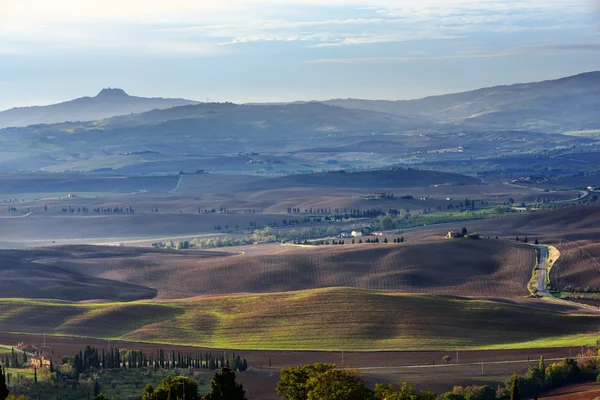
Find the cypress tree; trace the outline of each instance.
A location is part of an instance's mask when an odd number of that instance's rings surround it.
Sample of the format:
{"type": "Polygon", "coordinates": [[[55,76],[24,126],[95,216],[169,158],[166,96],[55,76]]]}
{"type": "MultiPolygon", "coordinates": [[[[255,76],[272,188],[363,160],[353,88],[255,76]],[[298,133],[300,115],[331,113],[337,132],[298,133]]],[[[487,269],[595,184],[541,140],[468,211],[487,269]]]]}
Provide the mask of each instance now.
{"type": "Polygon", "coordinates": [[[543,379],[545,382],[545,368],[545,361],[543,356],[541,356],[540,359],[538,369],[539,369],[543,379]]]}
{"type": "Polygon", "coordinates": [[[9,393],[9,391],[6,382],[5,376],[2,368],[0,365],[0,400],[4,400],[8,397],[9,393]]]}
{"type": "Polygon", "coordinates": [[[34,367],[34,383],[37,383],[37,368],[34,367]]]}
{"type": "Polygon", "coordinates": [[[511,390],[510,400],[521,400],[518,387],[518,375],[514,374],[512,379],[511,390]]]}

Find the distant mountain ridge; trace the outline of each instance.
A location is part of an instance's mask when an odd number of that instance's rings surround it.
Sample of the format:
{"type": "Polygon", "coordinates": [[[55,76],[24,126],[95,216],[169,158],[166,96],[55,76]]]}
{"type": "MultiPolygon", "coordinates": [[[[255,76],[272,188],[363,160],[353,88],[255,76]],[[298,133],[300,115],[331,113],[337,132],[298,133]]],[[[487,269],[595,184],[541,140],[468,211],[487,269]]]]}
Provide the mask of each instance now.
{"type": "Polygon", "coordinates": [[[252,170],[266,173],[305,172],[331,169],[333,165],[342,169],[384,167],[442,160],[466,160],[500,154],[515,154],[537,150],[595,145],[597,139],[584,135],[564,135],[570,131],[600,131],[600,71],[551,81],[486,88],[468,92],[407,101],[333,100],[322,102],[299,102],[283,104],[196,103],[178,99],[144,99],[130,96],[120,89],[105,89],[93,98],[87,97],[52,106],[35,108],[38,121],[46,116],[62,122],[0,129],[0,171],[113,171],[119,173],[175,173],[179,171],[218,170],[227,172],[252,170]],[[120,115],[89,120],[91,112],[120,115]],[[135,107],[151,107],[151,111],[133,112],[135,107]],[[176,102],[193,103],[172,107],[176,102]]]}
{"type": "Polygon", "coordinates": [[[120,115],[145,112],[155,109],[164,109],[178,106],[198,104],[198,102],[186,99],[150,98],[131,96],[121,89],[107,88],[102,90],[94,97],[83,97],[60,103],[44,106],[19,107],[0,112],[0,128],[11,127],[20,127],[29,125],[59,123],[67,121],[92,121],[120,115]]]}
{"type": "Polygon", "coordinates": [[[520,129],[556,132],[572,129],[596,129],[600,127],[600,70],[554,80],[498,86],[458,93],[434,96],[416,100],[400,100],[396,101],[349,99],[333,99],[321,103],[345,108],[379,112],[397,115],[427,118],[437,123],[473,129],[520,129]]]}

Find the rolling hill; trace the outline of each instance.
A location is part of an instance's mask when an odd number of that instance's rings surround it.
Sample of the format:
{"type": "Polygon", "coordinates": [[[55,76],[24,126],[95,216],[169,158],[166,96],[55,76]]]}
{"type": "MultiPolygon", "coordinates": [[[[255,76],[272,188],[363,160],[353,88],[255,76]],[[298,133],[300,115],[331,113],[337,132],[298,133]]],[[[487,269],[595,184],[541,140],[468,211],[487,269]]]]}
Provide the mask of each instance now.
{"type": "Polygon", "coordinates": [[[25,126],[29,125],[58,123],[68,121],[89,121],[121,115],[144,112],[155,109],[161,109],[198,103],[190,100],[181,99],[149,98],[130,96],[121,89],[108,89],[101,90],[95,97],[83,97],[61,103],[45,106],[21,107],[11,109],[0,112],[0,128],[25,126]]]}
{"type": "Polygon", "coordinates": [[[157,297],[161,299],[179,299],[203,295],[227,295],[235,293],[271,293],[334,287],[444,294],[467,296],[514,298],[528,295],[527,286],[535,260],[535,252],[528,246],[497,240],[473,241],[439,241],[420,244],[370,244],[312,248],[284,246],[274,254],[240,255],[230,257],[227,253],[206,251],[176,252],[164,250],[91,246],[71,246],[43,249],[2,251],[0,266],[0,297],[49,298],[68,301],[95,300],[129,301],[157,297]]]}
{"type": "Polygon", "coordinates": [[[340,99],[325,101],[324,103],[341,107],[382,112],[400,115],[413,115],[428,118],[438,123],[453,126],[459,126],[464,129],[485,129],[490,130],[505,129],[534,130],[548,132],[562,132],[570,130],[598,129],[600,122],[597,112],[600,112],[600,72],[590,72],[555,80],[492,87],[461,93],[429,97],[417,100],[399,101],[362,100],[358,99],[340,99]]]}
{"type": "Polygon", "coordinates": [[[405,350],[428,349],[511,348],[536,339],[539,346],[550,346],[556,343],[575,344],[573,336],[568,343],[565,335],[588,334],[595,340],[600,324],[600,318],[593,316],[573,316],[528,308],[508,303],[443,296],[411,294],[397,294],[351,289],[322,289],[306,291],[248,296],[242,295],[157,302],[147,301],[128,303],[77,304],[64,302],[12,299],[0,299],[0,307],[5,311],[0,316],[0,330],[33,333],[46,332],[51,335],[65,335],[220,348],[258,350],[405,350]]]}
{"type": "Polygon", "coordinates": [[[561,239],[567,241],[590,240],[600,240],[600,208],[591,206],[570,206],[553,210],[543,211],[521,215],[513,215],[498,219],[473,222],[468,224],[469,230],[481,232],[487,236],[521,237],[538,238],[545,243],[558,244],[561,239]]]}
{"type": "Polygon", "coordinates": [[[588,289],[595,292],[600,290],[600,245],[594,240],[581,240],[579,241],[567,242],[557,246],[560,256],[550,271],[550,280],[553,287],[560,289],[571,289],[581,291],[588,289]]]}
{"type": "MultiPolygon", "coordinates": [[[[443,172],[412,169],[397,168],[393,169],[353,172],[347,172],[343,170],[335,170],[324,172],[297,174],[292,174],[280,177],[266,178],[252,176],[207,174],[187,175],[183,177],[181,186],[174,193],[181,194],[206,193],[210,191],[231,195],[235,193],[242,193],[246,196],[255,196],[264,191],[275,191],[298,188],[326,189],[331,188],[353,190],[390,190],[410,188],[428,188],[437,185],[446,186],[462,186],[471,185],[479,187],[481,183],[480,179],[464,175],[443,172]]],[[[272,196],[281,197],[273,192],[272,196]]],[[[289,197],[294,197],[287,192],[289,197]]]]}
{"type": "Polygon", "coordinates": [[[215,257],[226,256],[226,253],[206,252],[199,252],[193,255],[174,254],[163,250],[149,250],[130,248],[126,249],[105,247],[81,247],[50,248],[27,251],[0,250],[0,291],[3,297],[23,297],[39,299],[56,299],[74,301],[104,300],[115,301],[129,301],[154,298],[157,290],[143,284],[146,282],[123,279],[117,266],[129,259],[128,268],[148,267],[140,261],[147,258],[149,252],[152,256],[147,265],[155,265],[165,256],[174,259],[198,260],[203,257],[215,257]],[[88,269],[84,268],[91,263],[92,267],[88,269]]]}

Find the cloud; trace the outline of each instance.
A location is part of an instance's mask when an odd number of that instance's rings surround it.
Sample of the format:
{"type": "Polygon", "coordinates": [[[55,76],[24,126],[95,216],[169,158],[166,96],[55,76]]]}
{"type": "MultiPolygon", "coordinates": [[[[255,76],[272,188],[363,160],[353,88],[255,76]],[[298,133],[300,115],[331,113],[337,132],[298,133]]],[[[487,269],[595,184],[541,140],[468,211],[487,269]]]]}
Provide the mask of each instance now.
{"type": "Polygon", "coordinates": [[[557,44],[526,46],[492,52],[477,52],[473,51],[469,52],[465,51],[452,54],[439,56],[433,55],[420,55],[412,57],[361,57],[333,58],[313,59],[304,62],[308,64],[396,64],[420,61],[452,60],[459,59],[479,59],[518,56],[551,55],[558,55],[567,54],[575,52],[600,52],[600,43],[576,43],[572,44],[557,44]]]}
{"type": "Polygon", "coordinates": [[[419,40],[454,40],[482,33],[512,33],[568,29],[580,25],[582,12],[589,9],[588,0],[501,0],[225,0],[109,0],[95,1],[73,0],[0,0],[0,37],[5,54],[17,47],[23,53],[36,53],[58,49],[65,51],[105,50],[178,55],[204,56],[237,51],[234,46],[261,42],[304,43],[307,49],[351,47],[364,47],[368,45],[419,40]]]}

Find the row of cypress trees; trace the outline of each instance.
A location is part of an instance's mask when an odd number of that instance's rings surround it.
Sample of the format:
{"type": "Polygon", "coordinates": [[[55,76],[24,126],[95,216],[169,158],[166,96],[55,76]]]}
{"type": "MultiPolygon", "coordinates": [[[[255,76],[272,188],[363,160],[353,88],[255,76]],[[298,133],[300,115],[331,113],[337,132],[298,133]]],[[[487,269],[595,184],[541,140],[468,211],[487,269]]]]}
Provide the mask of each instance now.
{"type": "Polygon", "coordinates": [[[243,371],[247,370],[248,366],[247,360],[233,353],[231,357],[226,353],[218,356],[211,353],[199,354],[193,355],[189,353],[175,352],[166,352],[162,349],[158,349],[155,353],[146,353],[141,350],[137,351],[123,350],[116,348],[112,348],[106,351],[87,346],[84,351],[80,351],[74,358],[73,363],[74,370],[77,372],[83,372],[92,370],[123,368],[148,368],[150,367],[168,369],[182,368],[211,369],[230,368],[234,370],[243,371]]]}

